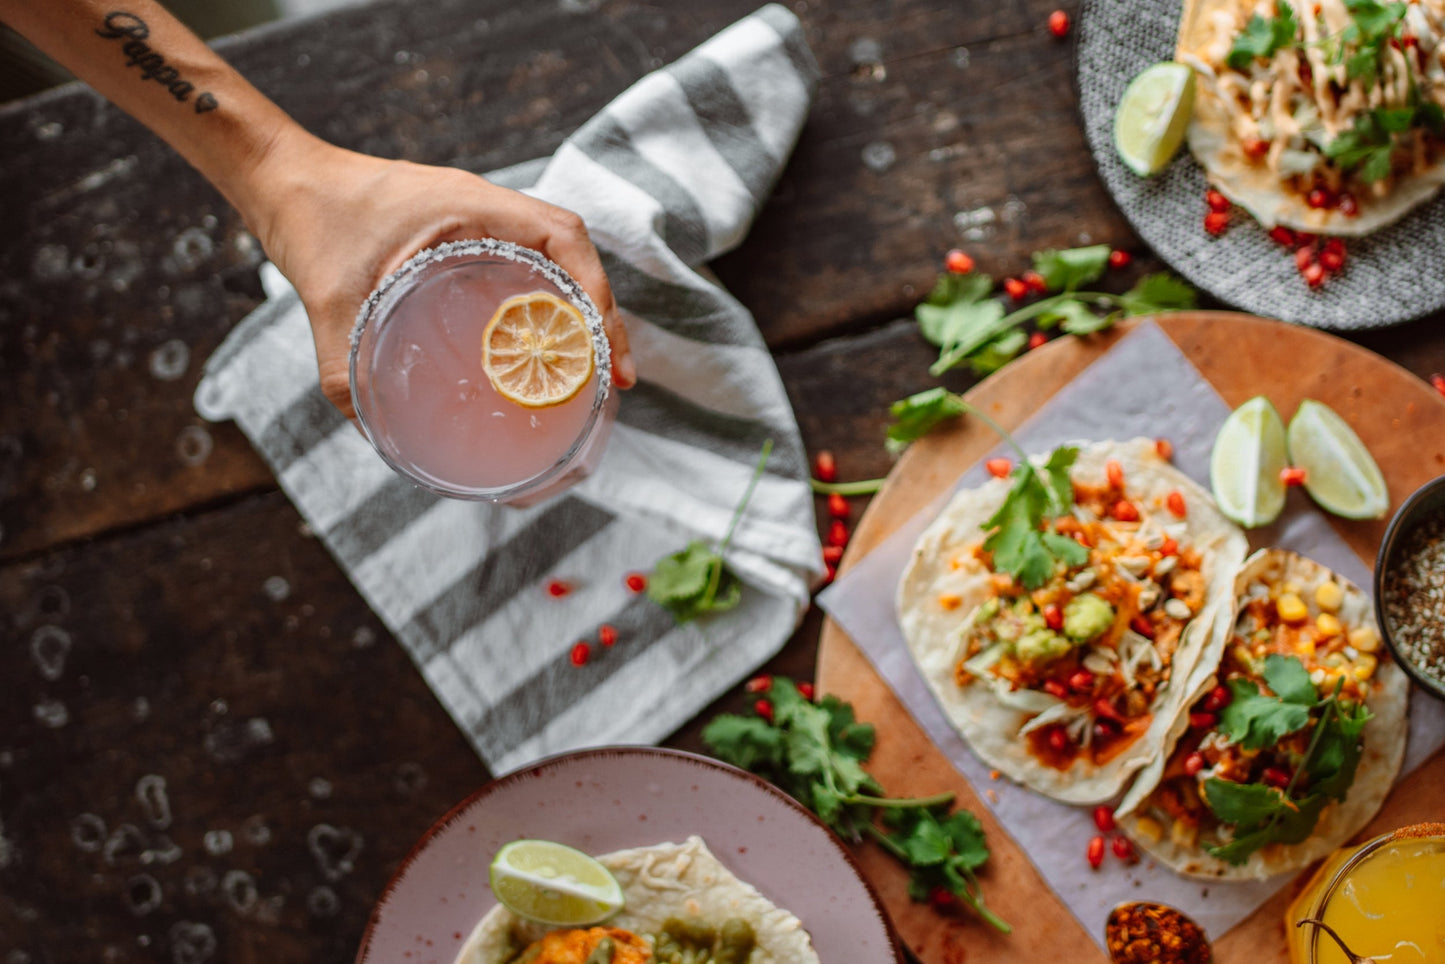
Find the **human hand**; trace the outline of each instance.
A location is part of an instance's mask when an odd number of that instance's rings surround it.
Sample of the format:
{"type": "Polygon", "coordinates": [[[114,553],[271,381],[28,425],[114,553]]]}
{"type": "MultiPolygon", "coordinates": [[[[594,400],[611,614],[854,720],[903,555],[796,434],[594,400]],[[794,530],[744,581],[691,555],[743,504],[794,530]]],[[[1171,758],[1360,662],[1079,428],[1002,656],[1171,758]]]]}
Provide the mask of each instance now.
{"type": "Polygon", "coordinates": [[[542,252],[581,283],[601,314],[609,340],[614,384],[625,390],[637,381],[625,330],[602,265],[580,217],[564,209],[499,186],[462,170],[380,159],[338,148],[305,135],[301,142],[273,148],[257,170],[241,207],[267,254],[298,291],[312,323],[323,393],[347,416],[354,418],[349,379],[350,337],[360,305],[383,278],[421,250],[446,241],[490,237],[509,241],[542,252]]]}

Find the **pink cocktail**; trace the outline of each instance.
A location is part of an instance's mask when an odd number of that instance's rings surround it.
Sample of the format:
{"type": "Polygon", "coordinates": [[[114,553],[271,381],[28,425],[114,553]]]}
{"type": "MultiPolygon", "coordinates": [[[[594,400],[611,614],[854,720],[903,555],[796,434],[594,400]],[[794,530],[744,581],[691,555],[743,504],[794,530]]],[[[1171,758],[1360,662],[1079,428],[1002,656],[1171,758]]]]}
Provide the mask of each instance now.
{"type": "Polygon", "coordinates": [[[419,254],[381,283],[362,308],[351,344],[351,390],[360,424],[376,449],[396,471],[433,492],[456,498],[530,504],[582,478],[599,459],[617,405],[610,377],[607,342],[598,311],[580,286],[556,265],[535,251],[491,239],[447,243],[419,254]],[[482,365],[482,333],[500,305],[511,296],[546,292],[565,300],[580,312],[592,336],[595,366],[587,383],[567,401],[544,407],[527,407],[498,394],[482,365]]]}

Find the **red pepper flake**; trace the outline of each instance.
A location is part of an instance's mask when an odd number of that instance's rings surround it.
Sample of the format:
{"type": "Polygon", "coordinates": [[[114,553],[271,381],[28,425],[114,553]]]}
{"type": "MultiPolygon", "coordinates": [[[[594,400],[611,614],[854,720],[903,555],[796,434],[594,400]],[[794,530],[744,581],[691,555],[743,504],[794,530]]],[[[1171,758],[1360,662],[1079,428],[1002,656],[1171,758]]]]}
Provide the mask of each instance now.
{"type": "Polygon", "coordinates": [[[828,565],[835,566],[840,562],[844,553],[844,547],[828,545],[823,547],[822,554],[823,561],[828,565]]]}
{"type": "Polygon", "coordinates": [[[1029,350],[1037,349],[1047,343],[1048,339],[1044,332],[1036,331],[1031,334],[1027,343],[1029,350]]]}
{"type": "Polygon", "coordinates": [[[1123,250],[1115,249],[1110,252],[1108,259],[1108,263],[1111,268],[1120,269],[1127,267],[1133,261],[1133,256],[1128,252],[1123,250]]]}
{"type": "Polygon", "coordinates": [[[946,254],[945,265],[947,271],[954,274],[967,274],[974,270],[975,264],[974,259],[965,252],[959,249],[952,249],[946,254]]]}
{"type": "Polygon", "coordinates": [[[764,692],[770,689],[773,681],[771,674],[761,674],[750,679],[744,684],[744,688],[747,693],[754,694],[764,692]]]}
{"type": "Polygon", "coordinates": [[[815,694],[815,688],[812,682],[802,681],[797,684],[798,693],[806,700],[813,701],[815,694]]]}
{"type": "Polygon", "coordinates": [[[1140,613],[1134,615],[1130,621],[1130,627],[1136,632],[1148,639],[1154,639],[1155,635],[1155,631],[1153,625],[1144,614],[1140,613]]]}
{"type": "Polygon", "coordinates": [[[1176,540],[1171,537],[1166,537],[1159,550],[1162,556],[1173,556],[1178,554],[1178,545],[1176,540]]]}
{"type": "Polygon", "coordinates": [[[1300,467],[1286,467],[1280,471],[1280,479],[1283,484],[1288,487],[1295,487],[1302,486],[1306,483],[1307,474],[1305,469],[1300,467]]]}
{"type": "Polygon", "coordinates": [[[1005,291],[1009,298],[1015,301],[1019,301],[1026,297],[1028,293],[1028,286],[1024,281],[1014,278],[1006,278],[1003,283],[1005,291]]]}
{"type": "Polygon", "coordinates": [[[1124,484],[1124,471],[1121,463],[1116,460],[1111,459],[1106,462],[1105,470],[1106,480],[1111,487],[1118,489],[1122,489],[1124,484]]]}
{"type": "Polygon", "coordinates": [[[842,547],[846,545],[850,537],[850,533],[845,522],[840,519],[834,519],[829,528],[826,539],[827,544],[831,546],[842,547]]]}
{"type": "Polygon", "coordinates": [[[754,704],[754,709],[757,714],[770,724],[774,722],[774,714],[773,707],[770,701],[766,699],[759,699],[754,704]]]}
{"type": "Polygon", "coordinates": [[[1231,203],[1227,197],[1217,190],[1208,189],[1205,196],[1207,205],[1212,212],[1226,212],[1230,209],[1231,203]]]}
{"type": "Polygon", "coordinates": [[[1095,825],[1101,833],[1112,833],[1116,827],[1113,809],[1106,805],[1098,805],[1093,812],[1093,820],[1095,825]]]}
{"type": "Polygon", "coordinates": [[[1166,507],[1171,514],[1178,518],[1184,518],[1187,514],[1187,506],[1183,495],[1177,490],[1171,490],[1166,497],[1166,507]]]}
{"type": "Polygon", "coordinates": [[[1130,501],[1122,499],[1111,505],[1109,512],[1111,518],[1123,522],[1132,522],[1139,521],[1140,515],[1136,506],[1130,501]]]}
{"type": "Polygon", "coordinates": [[[985,463],[985,467],[989,474],[997,478],[1007,478],[1012,472],[1013,465],[1010,459],[1002,457],[988,459],[985,463]]]}
{"type": "Polygon", "coordinates": [[[570,660],[573,665],[579,667],[584,665],[589,661],[591,653],[591,647],[585,642],[578,642],[572,648],[570,652],[570,660]]]}
{"type": "Polygon", "coordinates": [[[1166,438],[1158,438],[1155,442],[1156,452],[1160,458],[1166,461],[1171,460],[1174,453],[1174,448],[1171,441],[1166,438]]]}
{"type": "Polygon", "coordinates": [[[554,598],[561,598],[567,596],[572,590],[571,584],[565,581],[559,579],[549,580],[546,586],[547,593],[554,598]]]}
{"type": "Polygon", "coordinates": [[[829,494],[827,501],[829,515],[837,519],[847,519],[850,514],[850,507],[846,499],[840,494],[835,492],[829,494]]]}
{"type": "Polygon", "coordinates": [[[1439,373],[1432,373],[1429,379],[1430,383],[1441,396],[1445,398],[1445,374],[1439,373]]]}
{"type": "Polygon", "coordinates": [[[1138,857],[1131,842],[1127,838],[1121,836],[1113,838],[1111,842],[1111,849],[1116,857],[1127,864],[1132,864],[1138,862],[1138,857]]]}
{"type": "Polygon", "coordinates": [[[603,624],[599,627],[598,634],[598,639],[600,644],[605,647],[610,647],[614,646],[618,638],[618,632],[616,628],[609,624],[603,624]]]}
{"type": "Polygon", "coordinates": [[[837,475],[836,461],[832,452],[828,450],[822,450],[815,455],[814,474],[819,481],[830,483],[836,481],[837,475]]]}
{"type": "Polygon", "coordinates": [[[1204,230],[1212,236],[1220,236],[1228,229],[1230,217],[1227,212],[1211,211],[1204,216],[1204,230]]]}
{"type": "Polygon", "coordinates": [[[1205,712],[1191,712],[1188,718],[1190,727],[1196,729],[1211,729],[1218,723],[1218,718],[1215,713],[1205,712]]]}
{"type": "Polygon", "coordinates": [[[1086,858],[1091,868],[1096,870],[1102,865],[1105,853],[1105,838],[1101,835],[1096,835],[1089,840],[1086,851],[1086,858]]]}
{"type": "Polygon", "coordinates": [[[633,571],[627,574],[625,578],[625,584],[627,589],[634,594],[640,594],[646,590],[648,583],[646,575],[640,572],[633,571]]]}
{"type": "Polygon", "coordinates": [[[1048,292],[1048,286],[1045,280],[1038,272],[1030,270],[1024,273],[1022,277],[1023,281],[1031,291],[1042,294],[1048,292]]]}
{"type": "Polygon", "coordinates": [[[1184,758],[1182,766],[1185,773],[1189,776],[1195,776],[1205,768],[1205,761],[1203,755],[1196,751],[1189,754],[1184,758]]]}
{"type": "Polygon", "coordinates": [[[1296,242],[1296,237],[1294,231],[1287,227],[1283,226],[1276,226],[1269,231],[1268,236],[1277,243],[1287,247],[1293,247],[1296,242]]]}
{"type": "Polygon", "coordinates": [[[1057,38],[1063,38],[1067,36],[1070,30],[1070,18],[1064,10],[1055,10],[1050,14],[1047,22],[1050,33],[1057,38]]]}

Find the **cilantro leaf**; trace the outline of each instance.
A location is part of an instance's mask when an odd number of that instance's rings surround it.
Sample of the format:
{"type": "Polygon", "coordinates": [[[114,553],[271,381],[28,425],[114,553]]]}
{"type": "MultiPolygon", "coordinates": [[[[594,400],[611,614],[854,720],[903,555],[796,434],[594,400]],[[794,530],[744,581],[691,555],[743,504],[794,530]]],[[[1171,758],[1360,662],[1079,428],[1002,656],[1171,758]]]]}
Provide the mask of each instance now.
{"type": "Polygon", "coordinates": [[[1277,5],[1278,15],[1272,18],[1266,18],[1258,14],[1253,15],[1247,23],[1245,29],[1236,39],[1226,60],[1229,67],[1241,71],[1247,70],[1254,58],[1269,60],[1278,50],[1293,44],[1299,29],[1299,24],[1292,7],[1281,1],[1277,5]]]}
{"type": "Polygon", "coordinates": [[[1023,329],[1013,328],[997,336],[967,357],[968,366],[977,375],[982,377],[993,373],[1015,358],[1027,346],[1028,335],[1023,329]]]}
{"type": "Polygon", "coordinates": [[[1107,315],[1098,315],[1083,302],[1075,299],[1063,299],[1038,318],[1038,326],[1043,329],[1059,326],[1065,332],[1078,335],[1087,334],[1112,326],[1113,318],[1107,315]]]}
{"type": "Polygon", "coordinates": [[[1070,249],[1040,251],[1033,255],[1034,268],[1051,291],[1072,291],[1101,277],[1107,267],[1111,249],[1108,245],[1103,244],[1070,249]]]}
{"type": "Polygon", "coordinates": [[[1212,777],[1204,781],[1202,788],[1205,801],[1219,820],[1243,828],[1252,828],[1262,825],[1283,811],[1292,810],[1294,806],[1287,796],[1278,788],[1262,784],[1242,784],[1216,777],[1212,777]]]}
{"type": "Polygon", "coordinates": [[[894,421],[888,426],[885,444],[890,453],[896,454],[913,441],[925,435],[942,422],[958,417],[967,412],[967,406],[959,396],[941,387],[936,387],[893,403],[888,410],[894,421]]]}
{"type": "Polygon", "coordinates": [[[1283,701],[1276,697],[1264,694],[1253,681],[1242,678],[1229,679],[1227,684],[1232,694],[1231,702],[1220,711],[1218,729],[1231,741],[1249,750],[1257,750],[1272,746],[1285,736],[1301,729],[1309,723],[1309,706],[1283,701]]]}
{"type": "Polygon", "coordinates": [[[1073,540],[1041,529],[1045,519],[1066,511],[1074,504],[1069,470],[1078,454],[1078,448],[1060,447],[1054,451],[1041,472],[1025,459],[1014,469],[1013,484],[1002,505],[983,525],[989,532],[983,547],[993,554],[993,569],[1015,576],[1028,589],[1039,588],[1051,578],[1057,564],[1079,565],[1088,560],[1088,550],[1073,540]]]}
{"type": "Polygon", "coordinates": [[[1314,706],[1319,700],[1315,685],[1311,682],[1308,672],[1298,658],[1275,653],[1271,653],[1266,657],[1263,675],[1266,683],[1278,698],[1286,702],[1314,706]]]}
{"type": "Polygon", "coordinates": [[[1193,309],[1197,303],[1197,295],[1193,288],[1169,274],[1160,272],[1143,276],[1132,289],[1119,296],[1125,318],[1168,311],[1193,309]]]}
{"type": "Polygon", "coordinates": [[[1310,792],[1344,801],[1353,782],[1356,770],[1362,754],[1361,733],[1372,715],[1362,704],[1347,710],[1341,707],[1338,712],[1325,716],[1320,725],[1324,730],[1315,755],[1309,762],[1308,772],[1310,792]]]}
{"type": "Polygon", "coordinates": [[[759,717],[746,717],[734,714],[720,714],[706,725],[701,734],[703,740],[719,758],[735,766],[748,770],[771,769],[782,765],[785,751],[782,733],[759,717]]]}
{"type": "Polygon", "coordinates": [[[1299,843],[1311,835],[1326,801],[1324,797],[1311,797],[1293,810],[1286,808],[1280,811],[1281,817],[1279,823],[1268,823],[1243,833],[1237,833],[1229,843],[1218,845],[1205,844],[1204,848],[1207,853],[1232,864],[1243,864],[1251,854],[1270,843],[1299,843]]]}
{"type": "Polygon", "coordinates": [[[919,323],[921,334],[931,343],[946,349],[963,340],[970,331],[990,325],[1003,315],[1003,305],[990,297],[993,285],[991,277],[985,274],[958,275],[947,273],[941,276],[927,299],[915,307],[915,316],[919,323]]]}
{"type": "Polygon", "coordinates": [[[1070,471],[1079,454],[1079,447],[1063,445],[1053,449],[1043,468],[1043,479],[1052,497],[1054,514],[1061,514],[1073,506],[1073,487],[1070,471]]]}

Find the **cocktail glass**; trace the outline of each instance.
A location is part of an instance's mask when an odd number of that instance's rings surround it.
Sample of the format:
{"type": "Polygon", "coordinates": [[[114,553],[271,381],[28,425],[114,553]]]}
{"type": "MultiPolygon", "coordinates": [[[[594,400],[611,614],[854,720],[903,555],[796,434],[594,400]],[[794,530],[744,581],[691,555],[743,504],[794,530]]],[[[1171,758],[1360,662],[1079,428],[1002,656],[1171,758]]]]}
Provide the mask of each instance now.
{"type": "Polygon", "coordinates": [[[607,340],[598,310],[579,284],[557,265],[534,250],[494,239],[448,242],[419,253],[381,283],[361,308],[351,341],[350,372],[352,398],[361,427],[381,457],[403,477],[442,496],[523,506],[533,504],[583,478],[599,460],[617,408],[611,379],[607,340]],[[482,365],[482,333],[501,303],[513,295],[545,292],[564,299],[579,311],[591,334],[595,358],[593,374],[579,392],[563,403],[545,407],[526,407],[497,394],[482,365]]]}

